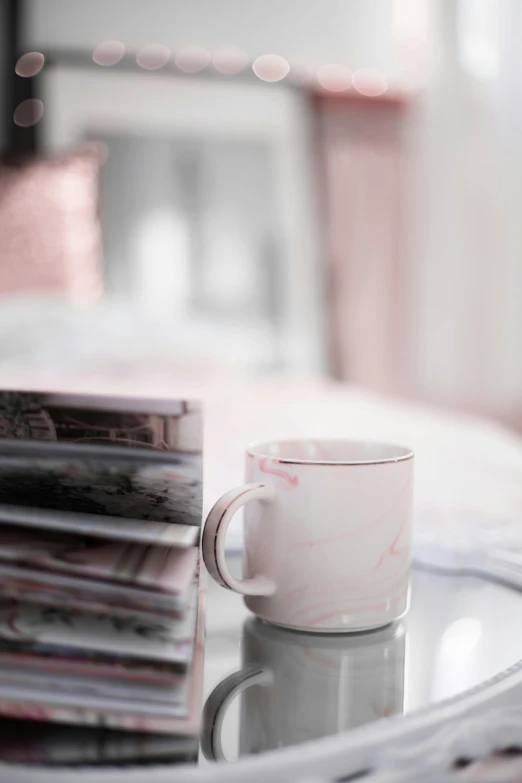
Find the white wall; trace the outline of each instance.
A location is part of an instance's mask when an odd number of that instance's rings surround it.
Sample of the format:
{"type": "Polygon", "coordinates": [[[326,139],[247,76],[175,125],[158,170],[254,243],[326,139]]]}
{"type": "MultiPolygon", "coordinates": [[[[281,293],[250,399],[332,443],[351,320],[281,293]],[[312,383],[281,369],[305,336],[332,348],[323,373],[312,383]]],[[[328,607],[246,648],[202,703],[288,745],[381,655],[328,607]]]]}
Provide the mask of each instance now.
{"type": "Polygon", "coordinates": [[[390,73],[393,68],[395,47],[392,31],[394,0],[31,0],[27,44],[32,48],[67,47],[89,48],[106,39],[119,39],[133,50],[152,42],[162,43],[176,50],[188,44],[197,44],[213,50],[231,44],[243,48],[252,59],[263,53],[277,53],[291,60],[314,67],[331,62],[341,62],[352,68],[374,67],[390,73]]]}
{"type": "Polygon", "coordinates": [[[430,399],[472,407],[520,423],[522,412],[522,236],[520,228],[520,204],[522,196],[522,157],[519,150],[522,127],[522,92],[520,34],[522,27],[522,5],[519,0],[488,0],[477,5],[440,0],[432,6],[437,13],[433,17],[439,62],[418,106],[418,122],[412,135],[416,138],[419,164],[415,192],[415,225],[418,232],[414,263],[412,332],[416,351],[416,380],[420,391],[430,399]],[[482,39],[470,35],[470,12],[477,32],[477,22],[490,21],[489,30],[483,23],[482,39]]]}

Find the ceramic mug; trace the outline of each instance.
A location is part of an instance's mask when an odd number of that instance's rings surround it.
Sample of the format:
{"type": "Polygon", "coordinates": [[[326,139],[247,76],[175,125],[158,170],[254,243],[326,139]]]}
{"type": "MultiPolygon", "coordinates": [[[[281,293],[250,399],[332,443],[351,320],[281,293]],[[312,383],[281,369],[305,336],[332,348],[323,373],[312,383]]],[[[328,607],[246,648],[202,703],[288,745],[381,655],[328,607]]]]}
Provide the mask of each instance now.
{"type": "MultiPolygon", "coordinates": [[[[229,704],[236,695],[241,694],[239,729],[239,755],[243,756],[301,743],[349,730],[381,718],[404,713],[405,629],[401,622],[366,634],[335,635],[296,633],[250,618],[243,627],[241,669],[225,678],[212,692],[205,704],[201,737],[202,750],[207,758],[221,761],[226,757],[223,749],[232,743],[223,741],[223,726],[229,704]]],[[[229,723],[224,731],[230,741],[229,723]]]]}
{"type": "Polygon", "coordinates": [[[265,620],[292,629],[323,632],[342,632],[374,629],[390,623],[404,614],[408,608],[413,484],[413,452],[407,448],[378,442],[333,440],[286,440],[253,444],[246,450],[246,484],[223,495],[209,513],[203,532],[202,549],[206,568],[219,584],[243,595],[248,609],[265,620]],[[244,579],[237,579],[228,571],[225,555],[226,532],[233,515],[244,506],[244,579]]]}

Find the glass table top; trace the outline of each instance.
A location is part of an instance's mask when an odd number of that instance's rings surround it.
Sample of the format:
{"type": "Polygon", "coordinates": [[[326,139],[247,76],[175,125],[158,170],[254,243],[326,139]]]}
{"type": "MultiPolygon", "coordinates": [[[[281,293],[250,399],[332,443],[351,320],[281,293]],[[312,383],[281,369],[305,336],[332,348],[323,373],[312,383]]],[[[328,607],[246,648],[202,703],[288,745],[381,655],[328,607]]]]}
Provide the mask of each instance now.
{"type": "MultiPolygon", "coordinates": [[[[329,635],[289,631],[258,620],[249,613],[239,596],[207,579],[206,638],[199,762],[200,773],[219,759],[232,762],[240,758],[293,747],[426,707],[464,692],[522,660],[522,637],[519,619],[522,613],[522,592],[478,577],[443,574],[414,569],[411,575],[411,609],[403,619],[387,627],[367,633],[329,635]]],[[[96,773],[96,767],[108,765],[113,771],[122,764],[151,766],[189,764],[195,774],[194,763],[198,758],[197,738],[178,738],[165,735],[140,739],[107,735],[103,728],[50,725],[27,725],[0,718],[0,757],[9,763],[82,765],[96,773]]],[[[241,576],[241,556],[236,554],[226,557],[234,575],[241,576]]]]}
{"type": "MultiPolygon", "coordinates": [[[[218,757],[232,761],[247,755],[295,745],[348,730],[385,717],[407,713],[458,694],[482,682],[522,659],[522,639],[516,619],[522,612],[522,592],[477,577],[443,574],[414,569],[411,578],[411,606],[406,618],[388,627],[364,634],[331,635],[298,633],[275,627],[253,617],[238,596],[208,580],[204,699],[213,694],[203,715],[201,764],[208,764],[218,757]]],[[[228,558],[231,569],[239,575],[242,559],[236,553],[228,558]]]]}

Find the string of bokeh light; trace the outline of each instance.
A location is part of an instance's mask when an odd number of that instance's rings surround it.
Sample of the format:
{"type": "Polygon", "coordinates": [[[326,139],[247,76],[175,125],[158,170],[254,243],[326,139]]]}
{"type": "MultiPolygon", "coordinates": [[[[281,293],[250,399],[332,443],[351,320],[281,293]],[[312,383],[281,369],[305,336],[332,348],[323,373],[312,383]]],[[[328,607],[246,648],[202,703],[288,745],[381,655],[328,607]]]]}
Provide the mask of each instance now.
{"type": "Polygon", "coordinates": [[[188,74],[196,74],[206,69],[212,59],[210,53],[202,47],[194,46],[182,48],[175,56],[174,61],[178,69],[188,74]]]}
{"type": "Polygon", "coordinates": [[[28,78],[37,75],[42,69],[44,65],[45,59],[43,54],[39,52],[28,52],[21,56],[17,61],[15,67],[15,73],[22,78],[28,78]]]}
{"type": "MultiPolygon", "coordinates": [[[[211,52],[201,46],[187,46],[174,53],[164,44],[152,43],[141,47],[136,55],[136,64],[145,71],[156,71],[173,63],[177,69],[188,75],[199,74],[211,67],[216,73],[233,76],[246,71],[249,66],[249,59],[246,52],[236,47],[227,47],[211,52]]],[[[373,68],[359,68],[352,73],[346,65],[339,63],[329,63],[321,66],[303,82],[301,67],[295,65],[295,83],[318,84],[322,90],[334,93],[343,93],[354,91],[367,98],[376,98],[388,91],[388,81],[381,72],[373,68]]],[[[261,81],[276,84],[292,74],[292,65],[283,57],[276,54],[261,54],[251,64],[252,73],[261,81]]],[[[92,59],[95,64],[105,68],[117,65],[126,55],[126,47],[121,41],[107,40],[98,44],[92,51],[92,59]]],[[[13,115],[14,123],[22,127],[29,127],[37,123],[43,115],[44,108],[42,100],[32,98],[21,102],[16,108],[13,115]]],[[[46,60],[41,52],[28,52],[19,58],[15,67],[16,74],[24,78],[33,77],[41,71],[46,60]]]]}
{"type": "Polygon", "coordinates": [[[125,54],[126,48],[124,44],[120,41],[114,40],[110,40],[99,43],[94,49],[92,55],[93,61],[98,65],[105,67],[109,67],[114,65],[121,61],[125,54]]]}
{"type": "MultiPolygon", "coordinates": [[[[44,107],[42,100],[30,98],[20,102],[16,107],[13,114],[13,122],[18,126],[24,128],[30,127],[39,122],[43,115],[44,107]]],[[[15,71],[16,75],[22,78],[31,78],[38,74],[43,68],[45,61],[44,55],[39,52],[28,52],[19,57],[15,65],[15,71]]]]}
{"type": "Polygon", "coordinates": [[[136,61],[138,65],[146,70],[157,70],[167,65],[171,59],[171,51],[168,47],[161,44],[149,44],[140,49],[136,57],[136,61]]]}
{"type": "Polygon", "coordinates": [[[248,55],[243,50],[233,47],[228,47],[215,52],[212,57],[212,65],[214,69],[220,73],[227,75],[235,75],[245,70],[249,62],[248,55]]]}
{"type": "Polygon", "coordinates": [[[321,87],[329,91],[336,92],[344,92],[351,88],[352,84],[352,78],[351,73],[347,67],[337,63],[322,65],[317,72],[317,78],[321,87]]]}
{"type": "Polygon", "coordinates": [[[260,55],[253,63],[252,68],[255,75],[261,80],[267,82],[276,82],[280,81],[286,77],[290,70],[290,66],[287,60],[279,55],[270,54],[260,55]]]}

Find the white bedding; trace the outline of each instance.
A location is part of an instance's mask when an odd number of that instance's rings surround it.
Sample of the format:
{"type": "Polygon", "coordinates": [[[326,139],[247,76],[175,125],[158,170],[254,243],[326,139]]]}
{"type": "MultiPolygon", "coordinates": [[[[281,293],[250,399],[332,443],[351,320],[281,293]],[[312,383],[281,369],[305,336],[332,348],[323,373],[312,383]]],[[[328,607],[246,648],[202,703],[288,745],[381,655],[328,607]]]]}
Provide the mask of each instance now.
{"type": "MultiPolygon", "coordinates": [[[[244,447],[250,440],[311,436],[382,439],[412,447],[416,454],[416,516],[429,514],[431,518],[450,515],[457,525],[460,517],[490,526],[506,524],[522,525],[522,439],[495,424],[456,413],[391,400],[348,385],[323,381],[253,382],[185,373],[181,364],[165,359],[160,369],[142,368],[139,364],[112,372],[106,367],[47,371],[43,369],[7,370],[0,365],[0,384],[5,388],[20,387],[61,391],[91,392],[146,396],[199,396],[205,400],[205,473],[204,505],[206,512],[221,493],[243,482],[244,447]]],[[[239,546],[241,539],[239,518],[229,533],[229,546],[239,546]]]]}

